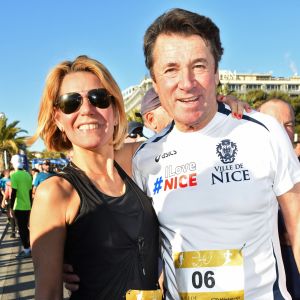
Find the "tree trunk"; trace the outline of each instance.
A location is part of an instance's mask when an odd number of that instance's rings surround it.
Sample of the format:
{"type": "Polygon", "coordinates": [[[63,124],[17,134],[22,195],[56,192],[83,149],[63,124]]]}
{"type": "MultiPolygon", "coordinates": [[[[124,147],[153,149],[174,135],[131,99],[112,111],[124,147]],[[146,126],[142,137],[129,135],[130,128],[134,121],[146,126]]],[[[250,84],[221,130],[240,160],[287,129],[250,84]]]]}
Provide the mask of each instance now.
{"type": "Polygon", "coordinates": [[[4,159],[4,151],[2,150],[0,150],[0,169],[1,173],[5,168],[4,159]]]}

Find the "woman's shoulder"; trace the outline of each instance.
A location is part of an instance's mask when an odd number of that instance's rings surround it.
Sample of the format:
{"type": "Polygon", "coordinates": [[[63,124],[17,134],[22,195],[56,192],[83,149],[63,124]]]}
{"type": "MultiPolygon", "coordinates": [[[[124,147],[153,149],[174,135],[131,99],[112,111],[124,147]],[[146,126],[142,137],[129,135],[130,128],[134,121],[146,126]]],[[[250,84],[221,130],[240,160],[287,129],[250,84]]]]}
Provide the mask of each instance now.
{"type": "Polygon", "coordinates": [[[60,199],[67,197],[72,193],[73,193],[74,188],[69,181],[60,176],[57,176],[57,174],[55,174],[39,184],[39,185],[36,192],[38,196],[42,196],[45,199],[50,198],[54,199],[58,194],[60,199]]]}
{"type": "Polygon", "coordinates": [[[63,213],[61,216],[67,224],[71,223],[71,222],[76,216],[80,203],[79,197],[77,192],[73,185],[67,180],[59,176],[54,175],[41,183],[37,188],[34,198],[33,207],[40,211],[40,209],[53,211],[52,210],[56,211],[58,210],[63,213]]]}

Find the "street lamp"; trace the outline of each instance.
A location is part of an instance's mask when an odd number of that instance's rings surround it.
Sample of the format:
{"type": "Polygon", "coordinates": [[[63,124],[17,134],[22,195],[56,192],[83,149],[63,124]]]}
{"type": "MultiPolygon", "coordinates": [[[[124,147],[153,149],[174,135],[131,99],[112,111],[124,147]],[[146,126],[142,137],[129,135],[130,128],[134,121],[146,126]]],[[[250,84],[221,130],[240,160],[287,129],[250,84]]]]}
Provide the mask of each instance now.
{"type": "MultiPolygon", "coordinates": [[[[7,155],[7,151],[4,149],[3,153],[4,155],[4,163],[5,169],[8,169],[7,155]]],[[[0,119],[5,119],[6,117],[5,113],[1,112],[0,113],[0,119]]]]}

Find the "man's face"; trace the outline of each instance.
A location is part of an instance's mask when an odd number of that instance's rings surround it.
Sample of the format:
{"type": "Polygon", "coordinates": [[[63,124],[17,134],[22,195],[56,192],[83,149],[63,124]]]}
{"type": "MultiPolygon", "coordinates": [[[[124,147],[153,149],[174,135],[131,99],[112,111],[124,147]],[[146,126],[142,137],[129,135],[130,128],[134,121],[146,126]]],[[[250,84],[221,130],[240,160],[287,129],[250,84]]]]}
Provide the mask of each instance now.
{"type": "Polygon", "coordinates": [[[48,172],[49,172],[50,167],[49,164],[42,164],[42,167],[43,171],[48,172]]]}
{"type": "Polygon", "coordinates": [[[218,72],[215,72],[215,63],[209,47],[200,36],[196,35],[189,36],[160,34],[154,45],[153,57],[154,63],[153,65],[154,87],[159,96],[162,105],[174,120],[178,129],[182,131],[198,130],[204,127],[213,117],[217,111],[216,92],[216,87],[219,81],[219,77],[218,72]]]}
{"type": "Polygon", "coordinates": [[[293,143],[294,139],[295,129],[295,119],[294,114],[286,103],[282,103],[281,106],[280,111],[281,115],[281,120],[280,120],[286,131],[292,143],[293,143]]]}
{"type": "Polygon", "coordinates": [[[260,109],[261,112],[272,116],[280,123],[284,126],[285,129],[292,143],[293,143],[294,139],[295,127],[295,118],[294,113],[291,109],[289,105],[287,103],[278,101],[279,102],[274,102],[270,101],[262,105],[260,109]]]}
{"type": "Polygon", "coordinates": [[[160,105],[160,106],[148,112],[143,115],[144,125],[148,128],[157,133],[164,129],[172,120],[171,118],[165,109],[160,105]]]}
{"type": "Polygon", "coordinates": [[[154,110],[153,113],[155,121],[155,132],[159,132],[165,128],[172,120],[171,118],[165,109],[161,106],[160,106],[154,110]]]}

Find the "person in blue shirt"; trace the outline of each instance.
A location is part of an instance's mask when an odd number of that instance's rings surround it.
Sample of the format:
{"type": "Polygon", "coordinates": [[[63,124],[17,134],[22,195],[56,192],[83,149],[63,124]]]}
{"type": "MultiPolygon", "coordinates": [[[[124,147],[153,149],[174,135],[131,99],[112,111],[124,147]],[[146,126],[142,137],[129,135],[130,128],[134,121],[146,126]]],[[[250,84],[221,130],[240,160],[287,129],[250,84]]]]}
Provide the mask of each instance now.
{"type": "Polygon", "coordinates": [[[7,169],[5,170],[3,170],[2,174],[1,172],[0,183],[0,196],[1,212],[6,212],[5,206],[7,206],[3,203],[2,203],[4,199],[3,196],[5,192],[6,187],[6,183],[11,180],[9,179],[10,171],[11,170],[7,169]]]}
{"type": "Polygon", "coordinates": [[[42,163],[42,171],[37,174],[33,184],[33,193],[32,191],[33,196],[33,198],[36,190],[36,189],[41,182],[42,182],[53,175],[54,173],[51,171],[50,166],[50,161],[48,160],[44,160],[42,163]]]}

